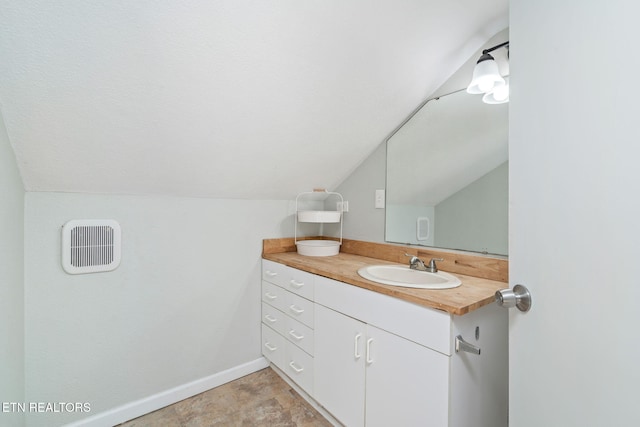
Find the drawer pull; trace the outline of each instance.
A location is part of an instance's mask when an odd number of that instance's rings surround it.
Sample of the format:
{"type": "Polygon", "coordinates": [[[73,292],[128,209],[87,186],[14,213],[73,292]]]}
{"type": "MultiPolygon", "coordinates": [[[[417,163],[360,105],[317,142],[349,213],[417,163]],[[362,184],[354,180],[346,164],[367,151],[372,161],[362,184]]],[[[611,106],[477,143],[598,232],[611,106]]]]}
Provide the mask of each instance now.
{"type": "Polygon", "coordinates": [[[292,312],[298,315],[302,314],[304,311],[304,309],[298,307],[294,304],[292,304],[289,308],[292,312]]]}
{"type": "Polygon", "coordinates": [[[278,276],[276,272],[269,271],[271,270],[266,270],[265,273],[265,275],[271,278],[278,276]]]}
{"type": "Polygon", "coordinates": [[[278,320],[269,314],[266,314],[264,317],[266,320],[272,323],[276,322],[278,320]]]}
{"type": "Polygon", "coordinates": [[[366,362],[367,364],[371,364],[375,361],[371,358],[371,343],[373,342],[373,338],[369,338],[366,343],[366,362]]]}
{"type": "Polygon", "coordinates": [[[296,334],[296,331],[292,329],[292,330],[289,331],[289,335],[293,337],[295,339],[299,341],[303,339],[304,339],[304,335],[302,335],[296,334]]]}
{"type": "Polygon", "coordinates": [[[296,373],[300,373],[304,371],[304,368],[302,367],[298,367],[293,360],[289,364],[289,365],[296,373]]]}
{"type": "Polygon", "coordinates": [[[277,296],[270,293],[271,292],[266,292],[265,295],[266,298],[270,300],[274,300],[278,297],[277,296]]]}
{"type": "Polygon", "coordinates": [[[354,342],[354,357],[355,359],[359,359],[361,356],[358,351],[359,347],[359,339],[361,338],[362,334],[358,333],[359,334],[355,335],[354,342]]]}
{"type": "Polygon", "coordinates": [[[292,279],[291,281],[290,279],[290,284],[293,288],[298,289],[302,288],[304,286],[304,282],[297,282],[297,281],[292,279]]]}
{"type": "Polygon", "coordinates": [[[269,350],[273,352],[273,351],[277,350],[277,347],[272,345],[268,342],[265,342],[264,346],[269,350]]]}

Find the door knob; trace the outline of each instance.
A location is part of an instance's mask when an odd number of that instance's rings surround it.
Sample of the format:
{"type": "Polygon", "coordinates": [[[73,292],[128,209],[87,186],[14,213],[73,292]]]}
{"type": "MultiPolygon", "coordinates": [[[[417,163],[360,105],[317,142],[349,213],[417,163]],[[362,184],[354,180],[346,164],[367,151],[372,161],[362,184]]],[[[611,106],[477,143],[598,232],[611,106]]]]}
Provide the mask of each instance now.
{"type": "Polygon", "coordinates": [[[513,290],[507,289],[496,291],[495,296],[495,300],[498,305],[506,308],[517,307],[521,312],[526,312],[530,310],[532,302],[529,290],[523,285],[518,284],[514,286],[513,290]]]}

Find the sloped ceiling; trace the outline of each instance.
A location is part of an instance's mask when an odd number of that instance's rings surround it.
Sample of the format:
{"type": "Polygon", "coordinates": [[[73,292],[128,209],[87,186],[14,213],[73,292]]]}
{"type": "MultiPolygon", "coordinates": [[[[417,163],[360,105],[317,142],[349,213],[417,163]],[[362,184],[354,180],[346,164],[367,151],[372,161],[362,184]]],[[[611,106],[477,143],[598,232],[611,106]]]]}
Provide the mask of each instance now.
{"type": "Polygon", "coordinates": [[[27,191],[50,191],[133,194],[163,194],[204,197],[286,199],[315,187],[335,188],[417,105],[443,83],[483,42],[508,25],[508,0],[334,0],[290,1],[120,0],[97,1],[3,0],[0,4],[0,107],[27,191]]]}

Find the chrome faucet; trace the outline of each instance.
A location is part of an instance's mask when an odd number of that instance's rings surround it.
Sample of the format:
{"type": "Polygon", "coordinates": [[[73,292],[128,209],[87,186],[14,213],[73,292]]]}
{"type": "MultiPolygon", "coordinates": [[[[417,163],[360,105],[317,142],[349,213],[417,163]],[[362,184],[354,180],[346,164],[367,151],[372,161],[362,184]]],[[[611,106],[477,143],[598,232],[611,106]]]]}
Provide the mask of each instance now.
{"type": "Polygon", "coordinates": [[[421,259],[416,256],[409,254],[405,253],[405,256],[411,257],[409,264],[410,269],[420,270],[429,272],[434,273],[438,272],[438,267],[437,269],[436,261],[445,261],[441,258],[432,258],[427,266],[421,259]]]}

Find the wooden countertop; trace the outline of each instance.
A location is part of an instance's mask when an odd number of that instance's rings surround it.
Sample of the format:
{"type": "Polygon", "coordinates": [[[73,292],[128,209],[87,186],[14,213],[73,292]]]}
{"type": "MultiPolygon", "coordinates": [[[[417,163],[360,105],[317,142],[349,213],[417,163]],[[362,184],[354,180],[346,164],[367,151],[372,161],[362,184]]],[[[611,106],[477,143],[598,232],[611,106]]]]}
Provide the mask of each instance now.
{"type": "Polygon", "coordinates": [[[349,253],[342,252],[335,256],[323,257],[312,257],[299,255],[295,252],[283,252],[275,253],[263,252],[263,258],[305,271],[394,297],[427,307],[442,310],[454,315],[462,315],[494,302],[495,291],[508,287],[504,282],[464,275],[447,271],[460,279],[463,283],[458,287],[450,289],[435,290],[408,288],[385,285],[370,281],[358,275],[357,270],[363,266],[375,264],[398,264],[386,260],[349,253]]]}

